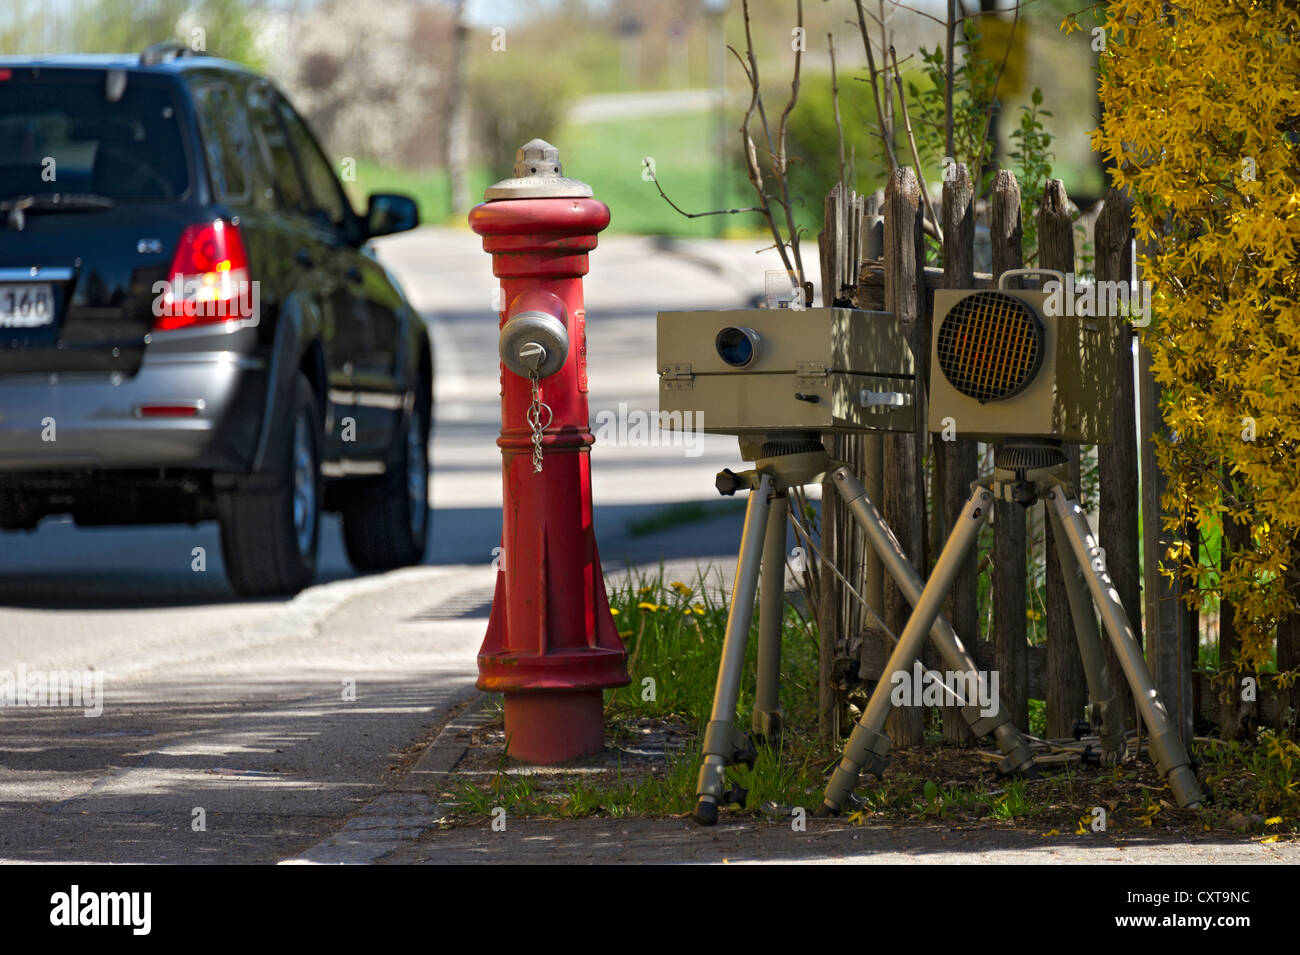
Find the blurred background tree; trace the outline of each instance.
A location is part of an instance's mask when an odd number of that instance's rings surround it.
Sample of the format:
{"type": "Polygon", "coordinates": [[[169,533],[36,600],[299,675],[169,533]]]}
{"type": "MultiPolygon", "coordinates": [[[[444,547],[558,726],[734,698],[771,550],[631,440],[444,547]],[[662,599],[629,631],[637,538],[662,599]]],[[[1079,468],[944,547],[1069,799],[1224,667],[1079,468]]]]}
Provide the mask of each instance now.
{"type": "MultiPolygon", "coordinates": [[[[638,232],[709,236],[717,229],[756,235],[763,223],[757,215],[685,220],[667,207],[641,175],[643,157],[655,157],[659,178],[676,202],[693,211],[750,204],[736,132],[749,95],[740,67],[717,40],[745,47],[738,0],[463,0],[469,197],[476,201],[485,185],[508,172],[516,147],[536,135],[552,137],[572,175],[585,179],[615,208],[614,228],[638,232]]],[[[298,104],[333,156],[355,161],[354,200],[367,191],[395,188],[416,195],[426,220],[454,220],[448,174],[457,13],[462,0],[386,0],[380,5],[344,0],[7,0],[0,8],[0,53],[137,51],[163,38],[189,43],[200,28],[208,51],[264,71],[298,104]]],[[[874,117],[853,0],[828,0],[805,4],[804,86],[791,124],[792,186],[803,198],[798,225],[814,232],[820,227],[822,197],[838,175],[838,150],[830,107],[826,33],[834,33],[845,139],[862,192],[878,186],[883,166],[869,126],[874,117]]],[[[1003,97],[1005,111],[1016,111],[1037,84],[1054,114],[1043,121],[1058,155],[1052,173],[1065,179],[1072,195],[1099,194],[1102,181],[1086,142],[1096,112],[1094,62],[1086,35],[1063,36],[1055,29],[1067,0],[1034,0],[1021,11],[1020,29],[1027,34],[1024,91],[1003,97]]],[[[755,46],[770,96],[790,80],[793,4],[765,0],[751,4],[755,46]]],[[[943,29],[937,22],[887,2],[902,73],[928,89],[917,50],[942,43],[943,29]]],[[[915,0],[909,5],[943,18],[944,2],[915,0]]],[[[964,8],[1008,7],[1011,0],[964,0],[964,8]]],[[[1001,155],[1006,156],[1015,120],[1001,123],[1001,155]]],[[[937,182],[938,165],[926,171],[937,182]]]]}

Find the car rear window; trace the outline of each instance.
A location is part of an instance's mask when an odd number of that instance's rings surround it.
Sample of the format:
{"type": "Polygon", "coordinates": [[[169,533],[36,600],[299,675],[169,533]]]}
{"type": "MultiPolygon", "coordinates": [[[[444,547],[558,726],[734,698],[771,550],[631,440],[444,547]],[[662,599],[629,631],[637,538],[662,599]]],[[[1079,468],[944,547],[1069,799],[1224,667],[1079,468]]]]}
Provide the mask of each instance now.
{"type": "Polygon", "coordinates": [[[110,82],[106,70],[10,70],[0,82],[0,201],[28,195],[71,193],[101,195],[117,201],[151,201],[177,199],[189,190],[189,176],[174,88],[170,83],[125,72],[110,82]],[[115,99],[110,93],[110,87],[124,79],[126,84],[115,99]]]}

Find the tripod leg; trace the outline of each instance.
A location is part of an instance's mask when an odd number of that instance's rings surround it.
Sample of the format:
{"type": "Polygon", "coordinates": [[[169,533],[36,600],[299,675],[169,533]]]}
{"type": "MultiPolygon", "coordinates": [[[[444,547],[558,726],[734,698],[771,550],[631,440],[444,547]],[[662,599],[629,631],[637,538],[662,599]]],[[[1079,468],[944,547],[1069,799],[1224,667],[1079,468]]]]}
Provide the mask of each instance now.
{"type": "Polygon", "coordinates": [[[778,746],[782,728],[779,694],[783,606],[784,602],[786,522],[790,502],[783,493],[772,498],[768,513],[762,555],[759,595],[759,613],[756,692],[752,723],[754,737],[762,737],[778,746]]]}
{"type": "Polygon", "coordinates": [[[773,488],[772,477],[760,473],[757,487],[751,491],[749,496],[710,721],[706,729],[703,746],[703,759],[697,782],[697,804],[693,817],[699,824],[710,825],[716,822],[719,805],[723,798],[726,768],[735,762],[738,748],[734,723],[748,635],[752,620],[766,525],[773,488]]]}
{"type": "Polygon", "coordinates": [[[960,570],[966,554],[974,544],[992,506],[993,496],[988,487],[976,486],[963,509],[927,583],[915,602],[913,611],[883,671],[882,676],[846,745],[843,757],[829,780],[820,814],[838,810],[852,793],[864,768],[876,774],[882,773],[890,738],[882,731],[892,705],[892,674],[907,670],[920,656],[926,636],[940,615],[942,603],[960,570]]]}
{"type": "MultiPolygon", "coordinates": [[[[916,608],[923,591],[923,581],[855,475],[846,467],[839,467],[832,475],[834,485],[851,513],[867,535],[869,541],[908,602],[916,608]]],[[[1005,773],[1034,771],[1033,759],[1027,743],[1003,707],[1000,697],[991,700],[995,713],[985,716],[978,705],[963,706],[963,715],[977,737],[992,735],[1005,757],[999,768],[1005,773]]],[[[930,629],[930,636],[948,667],[955,672],[978,673],[978,667],[945,616],[939,613],[930,629]]]]}
{"type": "Polygon", "coordinates": [[[1202,795],[1183,742],[1158,695],[1114,585],[1106,572],[1102,554],[1077,502],[1057,486],[1048,492],[1046,498],[1065,530],[1076,561],[1080,567],[1133,694],[1137,708],[1150,731],[1150,750],[1158,769],[1166,777],[1180,807],[1199,807],[1202,795]]]}
{"type": "Polygon", "coordinates": [[[1098,734],[1102,752],[1102,761],[1108,765],[1122,760],[1124,745],[1124,734],[1107,668],[1101,636],[1093,610],[1093,604],[1082,569],[1072,550],[1067,534],[1054,507],[1048,503],[1045,507],[1052,526],[1063,579],[1066,586],[1071,615],[1084,669],[1090,703],[1090,722],[1098,734]]]}

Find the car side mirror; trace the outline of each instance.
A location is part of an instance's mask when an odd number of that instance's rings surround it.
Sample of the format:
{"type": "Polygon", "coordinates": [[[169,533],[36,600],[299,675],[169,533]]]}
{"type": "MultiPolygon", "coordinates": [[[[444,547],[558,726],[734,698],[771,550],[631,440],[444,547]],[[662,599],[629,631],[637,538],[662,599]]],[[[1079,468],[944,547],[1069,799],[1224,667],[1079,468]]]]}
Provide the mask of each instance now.
{"type": "Polygon", "coordinates": [[[413,199],[405,195],[376,193],[369,196],[366,220],[367,232],[370,237],[382,236],[413,229],[419,225],[418,207],[413,199]]]}

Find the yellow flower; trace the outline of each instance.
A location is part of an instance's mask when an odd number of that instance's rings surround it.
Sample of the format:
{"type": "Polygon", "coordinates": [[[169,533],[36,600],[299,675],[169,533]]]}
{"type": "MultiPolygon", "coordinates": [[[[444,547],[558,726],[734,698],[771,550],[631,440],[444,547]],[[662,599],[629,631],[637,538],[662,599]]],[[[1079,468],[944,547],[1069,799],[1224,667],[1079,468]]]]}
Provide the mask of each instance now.
{"type": "Polygon", "coordinates": [[[673,581],[670,585],[673,590],[684,597],[689,597],[693,595],[693,590],[684,583],[680,581],[673,581]]]}
{"type": "Polygon", "coordinates": [[[638,604],[638,609],[646,610],[652,612],[657,612],[660,608],[660,606],[656,604],[648,602],[642,602],[638,604]]]}
{"type": "Polygon", "coordinates": [[[610,607],[610,612],[612,615],[617,616],[621,613],[617,608],[610,607]]]}

